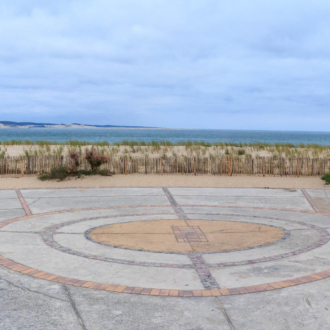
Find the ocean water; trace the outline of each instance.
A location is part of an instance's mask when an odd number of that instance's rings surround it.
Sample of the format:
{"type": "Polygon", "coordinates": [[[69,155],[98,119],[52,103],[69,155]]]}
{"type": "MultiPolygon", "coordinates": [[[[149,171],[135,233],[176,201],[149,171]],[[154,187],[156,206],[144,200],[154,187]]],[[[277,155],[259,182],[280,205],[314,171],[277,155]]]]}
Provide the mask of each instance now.
{"type": "Polygon", "coordinates": [[[43,128],[34,128],[30,129],[0,129],[0,142],[14,139],[19,140],[27,140],[36,141],[41,140],[63,142],[73,140],[96,142],[108,141],[111,144],[115,142],[120,142],[124,140],[149,141],[153,140],[158,141],[166,140],[174,143],[187,140],[196,141],[202,141],[211,143],[218,142],[241,143],[248,143],[259,142],[272,144],[277,143],[290,143],[297,145],[301,143],[306,144],[311,144],[330,145],[330,132],[310,132],[288,131],[265,131],[231,130],[188,130],[166,129],[83,129],[66,128],[64,129],[43,128]]]}

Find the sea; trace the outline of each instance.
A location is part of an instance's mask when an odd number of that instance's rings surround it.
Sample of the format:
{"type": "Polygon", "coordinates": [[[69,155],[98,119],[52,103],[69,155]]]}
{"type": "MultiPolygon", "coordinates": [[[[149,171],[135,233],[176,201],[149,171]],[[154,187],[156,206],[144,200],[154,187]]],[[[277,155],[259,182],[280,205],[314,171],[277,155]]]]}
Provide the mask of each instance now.
{"type": "Polygon", "coordinates": [[[118,128],[114,129],[92,128],[38,128],[22,129],[17,128],[13,129],[0,129],[0,142],[12,140],[29,140],[35,142],[39,140],[47,141],[64,142],[71,140],[94,142],[101,142],[106,141],[110,143],[120,142],[126,140],[133,141],[131,140],[148,142],[155,141],[169,141],[173,143],[190,140],[191,141],[202,141],[212,143],[218,142],[237,143],[254,143],[258,142],[271,144],[280,143],[291,143],[295,145],[304,144],[309,144],[330,145],[330,132],[278,131],[240,130],[188,129],[136,129],[118,128]]]}

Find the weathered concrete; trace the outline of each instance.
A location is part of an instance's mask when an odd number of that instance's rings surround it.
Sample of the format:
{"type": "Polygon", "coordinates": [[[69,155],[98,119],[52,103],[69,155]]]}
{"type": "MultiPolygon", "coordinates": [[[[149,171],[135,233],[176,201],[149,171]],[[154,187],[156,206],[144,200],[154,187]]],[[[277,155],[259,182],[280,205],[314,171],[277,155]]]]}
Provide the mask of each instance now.
{"type": "Polygon", "coordinates": [[[236,329],[243,330],[326,330],[330,329],[330,279],[320,281],[282,290],[269,292],[263,292],[251,295],[243,295],[228,297],[219,297],[229,317],[236,329]]]}
{"type": "MultiPolygon", "coordinates": [[[[170,200],[160,188],[115,188],[109,189],[73,189],[25,190],[21,192],[32,212],[39,213],[76,209],[118,207],[122,208],[88,210],[50,214],[27,218],[7,225],[0,229],[0,254],[14,261],[41,271],[70,278],[131,287],[154,288],[174,290],[204,290],[206,281],[214,281],[221,289],[255,285],[291,279],[330,269],[330,243],[326,240],[320,245],[316,245],[322,234],[308,225],[330,228],[330,216],[315,213],[302,191],[294,189],[231,189],[169,188],[175,201],[170,200]],[[84,235],[85,231],[99,226],[129,222],[173,219],[189,222],[189,219],[215,221],[243,222],[284,228],[290,234],[286,239],[267,245],[226,253],[201,254],[201,258],[187,254],[166,254],[115,248],[98,244],[86,239],[84,235]],[[42,232],[60,224],[64,226],[54,230],[54,245],[43,240],[42,232]],[[260,258],[259,263],[239,265],[240,262],[260,258]],[[285,255],[277,260],[275,256],[300,250],[298,255],[285,255]],[[234,263],[225,267],[218,267],[215,263],[234,263]],[[181,207],[174,202],[192,206],[181,207]],[[209,205],[209,207],[198,207],[194,205],[209,205]],[[266,208],[280,208],[272,211],[266,208]]],[[[132,330],[145,329],[197,330],[204,329],[266,330],[302,329],[321,330],[330,328],[330,278],[319,281],[273,291],[231,296],[186,298],[136,295],[95,290],[60,284],[31,277],[0,266],[0,329],[61,329],[65,330],[124,329],[132,330]]],[[[26,215],[15,191],[0,191],[0,222],[26,215]]],[[[315,203],[326,205],[330,202],[329,190],[306,190],[315,203]]]]}

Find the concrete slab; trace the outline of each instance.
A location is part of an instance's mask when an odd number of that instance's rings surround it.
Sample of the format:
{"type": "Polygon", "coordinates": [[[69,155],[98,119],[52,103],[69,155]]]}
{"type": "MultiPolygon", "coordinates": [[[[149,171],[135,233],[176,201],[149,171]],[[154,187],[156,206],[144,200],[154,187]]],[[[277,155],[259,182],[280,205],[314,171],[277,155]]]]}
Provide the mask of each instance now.
{"type": "Polygon", "coordinates": [[[18,198],[17,194],[15,190],[0,190],[0,199],[18,199],[18,198]]]}
{"type": "Polygon", "coordinates": [[[16,199],[13,198],[9,199],[0,199],[0,210],[18,209],[22,209],[23,208],[21,203],[20,202],[18,198],[16,199]]]}
{"type": "Polygon", "coordinates": [[[320,211],[322,213],[329,214],[330,216],[330,198],[326,197],[316,197],[312,198],[313,201],[316,205],[320,211]]]}
{"type": "Polygon", "coordinates": [[[230,197],[230,196],[239,198],[242,197],[305,197],[300,189],[274,189],[252,188],[168,188],[174,197],[179,196],[209,196],[230,197]]]}
{"type": "Polygon", "coordinates": [[[20,209],[14,209],[4,210],[0,210],[0,222],[3,221],[16,218],[21,217],[26,215],[24,209],[22,208],[20,209]]]}
{"type": "Polygon", "coordinates": [[[101,292],[71,287],[69,289],[83,318],[84,323],[87,329],[99,330],[108,329],[117,329],[144,330],[148,329],[171,330],[181,330],[185,329],[204,330],[230,330],[228,323],[219,307],[216,299],[212,297],[203,299],[193,298],[186,299],[182,298],[158,297],[150,297],[101,292]]]}
{"type": "Polygon", "coordinates": [[[56,330],[60,329],[77,330],[82,330],[80,325],[68,298],[64,291],[62,286],[49,282],[39,281],[27,276],[18,275],[11,271],[11,272],[0,267],[0,327],[2,330],[35,329],[39,330],[50,329],[56,330]]]}
{"type": "Polygon", "coordinates": [[[264,292],[248,295],[242,295],[227,297],[219,297],[233,325],[236,330],[328,330],[330,327],[330,279],[323,280],[282,290],[264,292]]]}
{"type": "MultiPolygon", "coordinates": [[[[88,197],[106,197],[129,196],[166,196],[161,188],[110,188],[94,189],[92,188],[88,189],[84,189],[81,188],[77,189],[46,189],[24,190],[20,190],[24,198],[54,198],[81,197],[79,198],[88,197]]],[[[0,198],[2,197],[0,190],[0,198]]]]}
{"type": "Polygon", "coordinates": [[[325,198],[329,196],[327,196],[327,192],[326,190],[316,189],[306,189],[306,191],[312,198],[317,197],[325,198]]]}
{"type": "MultiPolygon", "coordinates": [[[[115,197],[78,197],[56,198],[41,198],[37,199],[33,198],[27,198],[26,201],[32,213],[35,214],[46,212],[82,208],[100,207],[119,206],[130,206],[135,205],[139,206],[144,205],[171,205],[166,196],[117,196],[115,197]]],[[[1,203],[0,206],[1,209],[1,203]]]]}
{"type": "Polygon", "coordinates": [[[259,285],[296,278],[313,274],[323,271],[328,270],[328,265],[317,263],[319,264],[305,264],[290,262],[289,258],[283,260],[279,260],[252,265],[247,265],[224,268],[219,269],[213,268],[210,269],[212,275],[217,281],[222,288],[233,288],[257,285],[259,285]]]}
{"type": "Polygon", "coordinates": [[[313,209],[309,203],[306,198],[302,197],[257,197],[259,198],[243,196],[244,197],[210,196],[176,196],[175,198],[177,203],[180,205],[215,205],[232,206],[255,207],[278,208],[289,209],[302,210],[306,210],[313,211],[313,209]]]}

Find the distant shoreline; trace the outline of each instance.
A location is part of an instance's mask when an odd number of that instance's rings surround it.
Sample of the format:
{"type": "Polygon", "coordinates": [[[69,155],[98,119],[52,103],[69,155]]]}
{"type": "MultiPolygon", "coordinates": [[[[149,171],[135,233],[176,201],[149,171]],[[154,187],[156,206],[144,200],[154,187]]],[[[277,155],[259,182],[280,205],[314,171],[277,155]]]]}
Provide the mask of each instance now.
{"type": "Polygon", "coordinates": [[[160,130],[184,130],[186,129],[166,128],[162,128],[142,127],[124,127],[126,126],[120,127],[107,127],[87,126],[83,126],[77,127],[69,126],[71,127],[66,126],[64,127],[60,125],[55,125],[53,126],[42,127],[40,126],[20,126],[14,127],[4,126],[0,126],[0,129],[5,129],[3,130],[10,129],[34,129],[38,128],[57,129],[136,129],[140,130],[141,129],[160,130]]]}

